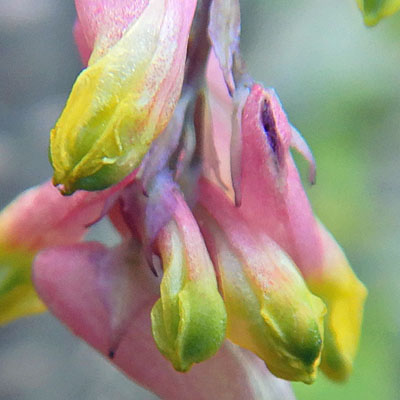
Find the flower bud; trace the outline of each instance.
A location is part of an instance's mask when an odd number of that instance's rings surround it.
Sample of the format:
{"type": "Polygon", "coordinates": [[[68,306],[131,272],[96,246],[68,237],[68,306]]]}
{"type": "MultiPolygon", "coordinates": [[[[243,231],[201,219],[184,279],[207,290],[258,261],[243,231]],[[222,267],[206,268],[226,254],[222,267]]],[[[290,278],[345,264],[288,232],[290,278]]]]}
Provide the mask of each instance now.
{"type": "Polygon", "coordinates": [[[323,351],[321,369],[330,377],[337,380],[344,379],[349,375],[359,339],[363,305],[367,291],[351,269],[347,260],[339,246],[314,215],[290,151],[290,146],[295,147],[310,163],[310,177],[314,176],[314,167],[312,155],[305,142],[300,135],[290,124],[274,91],[254,85],[244,108],[242,124],[243,140],[242,171],[242,194],[243,199],[241,211],[255,231],[267,234],[291,257],[300,270],[309,288],[327,304],[328,314],[325,320],[325,336],[327,341],[323,351]]]}
{"type": "MultiPolygon", "coordinates": [[[[161,174],[155,178],[148,191],[148,198],[142,194],[140,183],[136,183],[126,190],[123,196],[123,214],[128,224],[144,245],[149,247],[151,252],[159,256],[163,270],[163,275],[160,288],[161,296],[152,309],[151,315],[153,336],[160,351],[173,365],[177,371],[188,371],[193,364],[207,359],[216,353],[225,337],[226,323],[226,313],[223,301],[219,293],[214,269],[198,226],[179,190],[168,174],[161,174]]],[[[148,257],[152,263],[152,253],[148,257]]]]}
{"type": "MultiPolygon", "coordinates": [[[[188,36],[196,0],[179,1],[173,0],[150,0],[145,8],[139,1],[141,15],[134,15],[133,22],[122,29],[120,25],[120,18],[127,24],[126,18],[113,14],[113,22],[119,26],[114,36],[123,35],[117,40],[103,34],[101,29],[91,26],[91,31],[98,34],[94,41],[94,49],[87,68],[77,78],[65,107],[50,136],[50,157],[54,172],[53,183],[60,186],[64,194],[72,194],[76,189],[95,190],[103,189],[119,181],[137,167],[153,141],[167,125],[179,96],[182,84],[188,36]]],[[[79,28],[85,30],[83,24],[90,22],[107,12],[106,8],[93,14],[88,22],[81,18],[79,28]]],[[[123,7],[118,11],[123,13],[123,7]]]]}
{"type": "Polygon", "coordinates": [[[225,195],[209,182],[202,180],[200,188],[200,202],[196,209],[196,216],[198,220],[220,280],[220,285],[228,315],[227,337],[235,343],[252,351],[264,360],[271,372],[281,378],[311,383],[315,378],[321,355],[323,336],[323,319],[326,309],[321,300],[309,291],[298,270],[286,254],[265,235],[255,234],[251,227],[247,225],[240,212],[228,199],[225,195]]]}
{"type": "Polygon", "coordinates": [[[365,24],[369,26],[373,26],[377,24],[382,18],[390,16],[396,12],[400,9],[400,0],[357,0],[358,5],[360,9],[363,14],[365,24]]]}
{"type": "Polygon", "coordinates": [[[31,266],[33,258],[39,250],[60,244],[69,244],[80,240],[88,230],[88,225],[97,220],[103,214],[107,202],[119,192],[126,183],[131,181],[130,175],[126,180],[108,190],[97,193],[80,192],[69,198],[63,197],[55,187],[49,182],[24,192],[0,213],[0,325],[20,317],[45,311],[44,305],[38,298],[32,285],[31,279],[31,266]]]}
{"type": "Polygon", "coordinates": [[[213,268],[206,249],[198,231],[182,231],[190,227],[179,226],[174,222],[170,222],[164,229],[157,241],[164,271],[161,287],[161,297],[153,307],[151,315],[153,336],[159,349],[172,363],[175,369],[179,371],[188,371],[193,363],[197,363],[209,358],[218,350],[225,337],[226,314],[223,301],[218,291],[213,268]],[[188,244],[189,236],[192,242],[188,244]],[[192,239],[197,236],[196,241],[192,239]]]}

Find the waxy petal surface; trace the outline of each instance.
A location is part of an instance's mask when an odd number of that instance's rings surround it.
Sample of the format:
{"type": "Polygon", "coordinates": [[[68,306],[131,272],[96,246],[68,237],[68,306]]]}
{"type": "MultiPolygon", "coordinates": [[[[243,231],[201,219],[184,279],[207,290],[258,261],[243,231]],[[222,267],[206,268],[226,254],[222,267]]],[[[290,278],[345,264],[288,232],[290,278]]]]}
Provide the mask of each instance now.
{"type": "MultiPolygon", "coordinates": [[[[138,286],[138,295],[135,300],[135,306],[138,310],[122,340],[112,362],[130,377],[165,400],[207,400],[212,397],[224,400],[240,400],[245,398],[251,400],[263,399],[268,400],[294,399],[289,384],[272,376],[265,367],[264,363],[254,355],[226,341],[216,355],[206,362],[196,365],[188,372],[184,374],[175,371],[169,363],[159,352],[151,335],[150,310],[157,296],[151,290],[143,291],[138,286]]],[[[94,259],[105,250],[100,244],[92,243],[61,247],[44,251],[36,259],[34,271],[35,286],[52,313],[62,321],[76,334],[95,348],[106,357],[108,353],[110,340],[109,331],[109,313],[99,293],[98,280],[98,266],[94,259]]],[[[151,282],[151,275],[144,275],[151,282]]]]}
{"type": "Polygon", "coordinates": [[[200,183],[200,198],[195,212],[219,278],[220,287],[228,313],[227,337],[239,345],[252,351],[265,361],[271,372],[280,377],[291,380],[299,380],[310,383],[314,380],[321,356],[323,333],[323,317],[326,311],[323,302],[309,292],[299,272],[286,254],[265,235],[254,234],[239,211],[220,189],[203,179],[200,183]]]}

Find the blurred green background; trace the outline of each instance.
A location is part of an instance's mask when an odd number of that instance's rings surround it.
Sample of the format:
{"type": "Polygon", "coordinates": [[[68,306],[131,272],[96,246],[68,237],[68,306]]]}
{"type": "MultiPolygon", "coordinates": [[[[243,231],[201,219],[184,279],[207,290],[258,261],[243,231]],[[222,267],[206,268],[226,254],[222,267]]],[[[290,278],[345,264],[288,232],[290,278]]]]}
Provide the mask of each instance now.
{"type": "MultiPolygon", "coordinates": [[[[365,28],[354,0],[334,1],[242,0],[242,50],[254,78],[276,89],[292,123],[299,129],[310,144],[317,162],[317,185],[308,190],[317,213],[344,248],[354,269],[369,290],[360,349],[351,379],[345,384],[330,383],[321,375],[313,386],[293,385],[300,400],[363,399],[394,400],[400,398],[400,294],[398,271],[400,257],[400,156],[400,14],[383,21],[375,28],[365,28]]],[[[51,173],[47,160],[48,133],[62,108],[71,86],[81,67],[72,39],[71,29],[74,18],[73,0],[0,0],[0,204],[1,208],[23,189],[45,180],[51,173]]],[[[153,395],[137,388],[103,360],[70,334],[51,316],[45,315],[20,321],[0,329],[0,399],[154,399],[153,395]]],[[[300,170],[305,170],[305,164],[299,159],[300,170]]]]}

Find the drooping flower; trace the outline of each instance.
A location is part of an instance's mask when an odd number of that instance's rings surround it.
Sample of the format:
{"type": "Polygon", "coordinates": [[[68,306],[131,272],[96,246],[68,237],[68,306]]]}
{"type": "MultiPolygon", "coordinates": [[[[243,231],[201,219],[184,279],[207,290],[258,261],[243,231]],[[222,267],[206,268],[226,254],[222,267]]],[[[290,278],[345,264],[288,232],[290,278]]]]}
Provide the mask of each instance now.
{"type": "MultiPolygon", "coordinates": [[[[131,268],[118,268],[125,272],[118,278],[124,282],[128,281],[132,298],[130,323],[112,361],[130,377],[165,400],[189,399],[207,400],[213,397],[224,400],[238,399],[260,400],[292,400],[294,397],[287,382],[276,378],[268,372],[263,362],[253,354],[227,341],[222,346],[215,356],[203,363],[194,365],[190,371],[183,374],[175,371],[158,350],[151,334],[151,324],[150,313],[154,303],[159,295],[157,282],[148,268],[135,268],[131,264],[131,268]]],[[[102,299],[104,293],[99,291],[99,280],[104,282],[104,277],[115,271],[115,249],[109,251],[103,246],[93,242],[69,246],[61,246],[43,251],[36,260],[34,273],[37,290],[52,312],[76,334],[105,356],[109,356],[110,342],[110,326],[109,309],[102,299]]]]}
{"type": "Polygon", "coordinates": [[[138,166],[153,141],[166,127],[178,100],[183,80],[187,42],[196,0],[176,0],[122,1],[100,0],[90,2],[77,0],[78,23],[76,30],[82,52],[87,55],[88,49],[92,49],[87,68],[82,71],[74,85],[64,110],[51,133],[50,142],[50,157],[54,170],[53,184],[61,186],[64,193],[71,194],[77,189],[94,190],[104,189],[118,182],[138,166]]]}
{"type": "Polygon", "coordinates": [[[343,252],[331,236],[313,214],[289,149],[291,145],[299,149],[304,155],[309,153],[297,131],[290,126],[273,91],[263,91],[261,87],[255,85],[246,103],[243,113],[243,158],[242,175],[243,211],[249,220],[253,221],[285,250],[301,270],[311,290],[325,301],[328,307],[325,334],[329,345],[324,348],[321,367],[328,375],[337,379],[344,379],[350,372],[358,342],[362,317],[362,309],[366,294],[365,288],[353,273],[343,252]],[[258,198],[262,198],[266,213],[256,214],[254,207],[258,198]],[[259,170],[259,175],[253,172],[259,170]]]}
{"type": "Polygon", "coordinates": [[[299,380],[310,384],[315,378],[320,360],[323,340],[323,319],[325,312],[325,306],[320,299],[311,294],[297,269],[288,256],[262,232],[254,233],[251,225],[247,224],[240,211],[220,189],[207,180],[201,180],[199,187],[200,197],[195,212],[219,277],[221,292],[224,298],[228,316],[227,337],[235,343],[252,351],[265,361],[270,371],[279,377],[290,380],[299,380]]]}
{"type": "Polygon", "coordinates": [[[89,65],[79,76],[64,110],[51,135],[50,156],[55,172],[53,181],[67,195],[78,189],[97,190],[120,183],[99,193],[79,193],[64,199],[49,183],[22,196],[0,215],[0,227],[5,239],[0,244],[0,261],[5,260],[6,279],[0,293],[10,311],[5,319],[45,309],[29,284],[29,266],[35,254],[34,279],[38,293],[51,311],[74,331],[133,378],[166,399],[209,398],[211,393],[219,398],[292,398],[286,384],[270,375],[262,360],[277,377],[312,383],[319,365],[330,376],[342,380],[349,372],[358,340],[365,290],[351,270],[342,251],[312,213],[289,149],[295,146],[309,161],[312,181],[315,173],[313,157],[301,135],[290,125],[275,93],[254,84],[244,69],[239,50],[240,13],[238,0],[136,0],[76,0],[78,16],[74,31],[82,58],[89,65]],[[121,244],[112,249],[98,243],[79,243],[88,226],[107,214],[121,235],[121,244]],[[217,55],[216,72],[211,80],[211,100],[208,95],[204,73],[211,46],[217,55]],[[30,293],[17,292],[26,284],[30,293]],[[34,297],[31,309],[24,303],[34,297]],[[327,307],[329,317],[322,322],[327,307]],[[236,347],[229,340],[253,353],[236,347]],[[196,4],[195,21],[191,27],[196,4]]]}
{"type": "Polygon", "coordinates": [[[147,197],[143,195],[140,184],[134,184],[127,188],[121,198],[123,214],[128,225],[134,234],[138,236],[148,252],[157,254],[160,258],[163,274],[160,287],[161,295],[159,300],[155,303],[151,313],[153,336],[159,349],[172,363],[178,371],[188,371],[193,363],[198,363],[212,356],[219,348],[225,337],[226,315],[224,304],[218,290],[213,266],[196,222],[184,200],[181,192],[168,174],[161,174],[154,181],[148,191],[147,197]]]}
{"type": "Polygon", "coordinates": [[[31,280],[31,264],[36,253],[43,248],[64,244],[74,243],[82,239],[88,229],[89,225],[101,217],[103,212],[107,207],[107,203],[132,179],[131,175],[118,185],[100,193],[90,193],[84,192],[78,193],[68,199],[62,196],[56,188],[49,182],[24,192],[0,213],[0,324],[6,323],[23,316],[42,312],[46,309],[34,290],[31,280]]]}
{"type": "MultiPolygon", "coordinates": [[[[314,181],[315,169],[313,157],[304,140],[294,127],[290,125],[278,99],[274,91],[269,89],[265,90],[259,85],[254,85],[244,104],[241,122],[240,186],[241,200],[241,212],[255,232],[266,234],[278,244],[293,260],[301,272],[313,293],[322,298],[329,308],[325,324],[325,344],[322,356],[321,368],[332,378],[340,380],[345,379],[350,373],[358,342],[362,318],[362,312],[366,291],[361,282],[357,279],[340,247],[313,214],[291,154],[290,147],[295,147],[310,163],[310,180],[314,181]]],[[[216,91],[213,101],[229,115],[232,109],[226,90],[221,89],[222,75],[217,66],[215,60],[211,59],[213,74],[209,76],[216,91]]],[[[220,144],[229,141],[230,134],[229,128],[218,131],[220,144]]],[[[219,159],[222,164],[229,164],[229,158],[219,150],[219,159]]],[[[220,111],[212,115],[215,120],[224,118],[220,111]]],[[[225,177],[225,181],[229,181],[229,177],[225,177]]]]}

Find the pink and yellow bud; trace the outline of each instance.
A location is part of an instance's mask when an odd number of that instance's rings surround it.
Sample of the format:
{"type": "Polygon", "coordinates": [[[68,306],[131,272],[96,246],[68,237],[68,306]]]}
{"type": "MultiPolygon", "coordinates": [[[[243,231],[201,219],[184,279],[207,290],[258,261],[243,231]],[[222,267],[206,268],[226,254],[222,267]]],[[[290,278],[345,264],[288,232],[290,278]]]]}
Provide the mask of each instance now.
{"type": "Polygon", "coordinates": [[[18,197],[0,213],[0,324],[9,322],[20,317],[45,311],[45,307],[36,294],[32,285],[30,272],[32,261],[37,252],[44,248],[61,244],[69,244],[80,240],[88,230],[88,225],[100,217],[105,208],[107,199],[117,193],[132,178],[128,177],[123,183],[100,193],[78,193],[71,197],[65,198],[59,192],[50,182],[26,191],[18,197]]]}
{"type": "Polygon", "coordinates": [[[345,379],[350,372],[359,339],[363,305],[366,295],[366,290],[360,281],[356,278],[339,246],[315,217],[312,210],[290,151],[290,146],[294,147],[302,153],[310,163],[311,177],[313,173],[313,158],[305,142],[297,131],[290,125],[274,91],[254,85],[244,107],[242,123],[243,142],[242,165],[242,200],[241,212],[257,232],[263,232],[271,237],[295,262],[313,293],[321,297],[328,307],[325,329],[326,344],[323,351],[321,367],[333,379],[345,379]]]}
{"type": "Polygon", "coordinates": [[[147,198],[142,193],[140,184],[135,184],[125,192],[123,198],[125,215],[129,215],[128,222],[133,231],[139,236],[143,244],[150,247],[150,251],[159,256],[163,272],[160,290],[160,297],[151,311],[152,328],[153,336],[159,350],[173,365],[177,371],[188,371],[194,363],[198,363],[209,358],[216,353],[225,338],[226,324],[226,313],[223,301],[219,293],[214,269],[198,226],[180,191],[167,174],[162,174],[150,185],[147,198]]]}
{"type": "Polygon", "coordinates": [[[226,314],[223,302],[218,290],[212,264],[202,240],[194,240],[188,245],[189,234],[192,241],[194,236],[200,238],[199,232],[184,233],[187,227],[178,226],[175,222],[170,222],[164,229],[157,241],[164,272],[161,284],[161,297],[154,306],[151,313],[153,335],[159,349],[172,363],[175,369],[179,371],[186,371],[190,369],[192,364],[200,362],[209,358],[216,353],[225,337],[226,314]]]}
{"type": "Polygon", "coordinates": [[[204,179],[200,185],[201,194],[199,204],[196,209],[196,214],[220,280],[220,287],[224,300],[228,316],[227,337],[235,343],[252,351],[265,361],[270,371],[280,378],[310,383],[315,379],[318,366],[320,362],[323,340],[323,320],[326,310],[321,300],[309,291],[298,270],[288,256],[266,236],[256,233],[247,225],[240,212],[223,193],[204,179]]]}
{"type": "MultiPolygon", "coordinates": [[[[110,0],[97,2],[77,2],[79,17],[77,32],[84,32],[88,48],[94,46],[87,68],[78,76],[65,107],[50,136],[50,157],[54,170],[53,184],[60,185],[64,194],[72,194],[76,189],[95,190],[103,189],[121,180],[139,165],[154,139],[160,134],[169,122],[181,90],[183,78],[188,37],[196,1],[157,0],[125,2],[117,8],[109,6],[110,0]],[[111,15],[108,8],[114,9],[111,15]]],[[[80,49],[84,48],[85,42],[80,40],[80,49]]]]}

